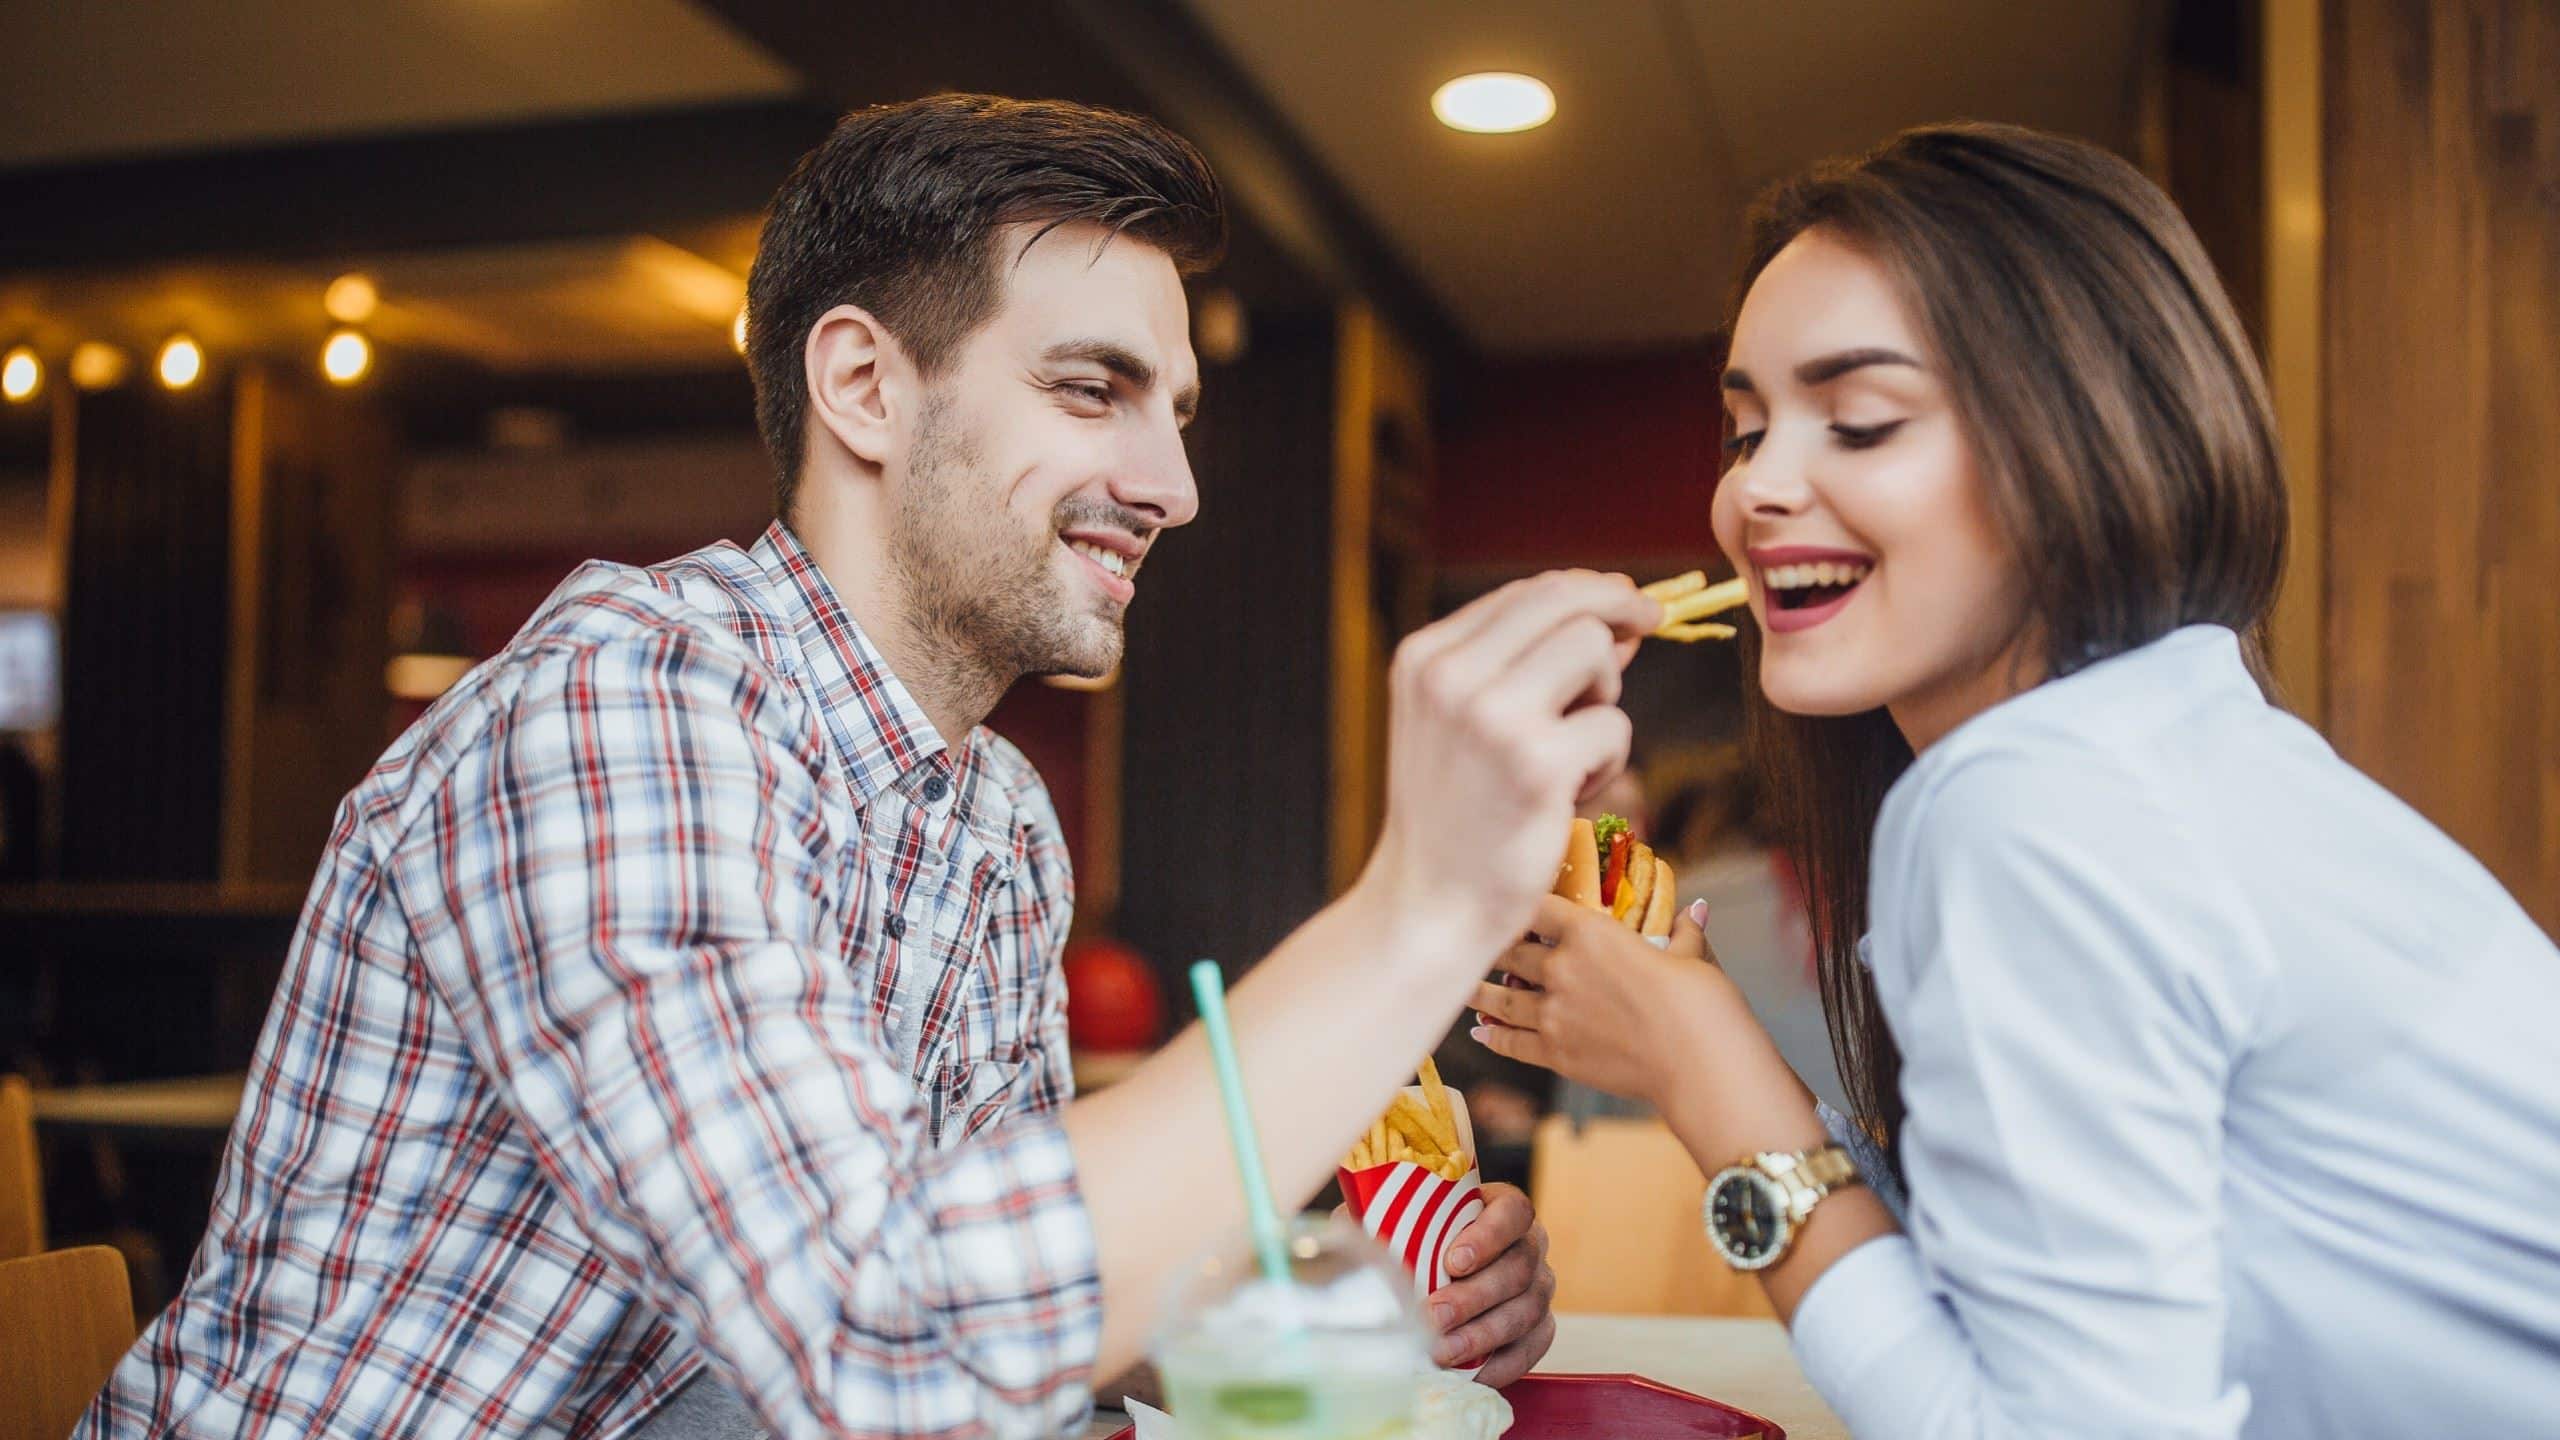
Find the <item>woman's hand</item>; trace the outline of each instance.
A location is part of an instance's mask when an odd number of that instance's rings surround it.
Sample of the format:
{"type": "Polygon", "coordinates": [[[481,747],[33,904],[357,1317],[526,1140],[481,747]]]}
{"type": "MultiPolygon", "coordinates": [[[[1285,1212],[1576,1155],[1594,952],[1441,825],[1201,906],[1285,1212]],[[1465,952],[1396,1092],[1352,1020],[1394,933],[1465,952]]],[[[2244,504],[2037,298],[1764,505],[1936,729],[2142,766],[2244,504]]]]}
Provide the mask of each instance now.
{"type": "MultiPolygon", "coordinates": [[[[1474,1003],[1481,1021],[1473,1036],[1497,1054],[1545,1068],[1586,1085],[1660,1106],[1680,1067],[1741,1002],[1716,964],[1694,914],[1678,914],[1668,948],[1660,949],[1605,912],[1552,896],[1541,902],[1529,938],[1514,946],[1500,967],[1532,989],[1482,984],[1474,1003]]],[[[1753,1024],[1745,1007],[1739,1019],[1753,1024]]]]}
{"type": "Polygon", "coordinates": [[[1810,1124],[1815,1143],[1821,1136],[1809,1093],[1785,1062],[1739,991],[1715,963],[1695,913],[1677,916],[1669,947],[1659,950],[1607,913],[1550,896],[1537,912],[1532,938],[1513,948],[1501,967],[1534,989],[1481,984],[1475,1003],[1482,1021],[1473,1036],[1496,1053],[1548,1069],[1587,1085],[1647,1102],[1666,1117],[1705,1169],[1728,1163],[1749,1148],[1768,1148],[1774,1120],[1792,1137],[1810,1124]]]}

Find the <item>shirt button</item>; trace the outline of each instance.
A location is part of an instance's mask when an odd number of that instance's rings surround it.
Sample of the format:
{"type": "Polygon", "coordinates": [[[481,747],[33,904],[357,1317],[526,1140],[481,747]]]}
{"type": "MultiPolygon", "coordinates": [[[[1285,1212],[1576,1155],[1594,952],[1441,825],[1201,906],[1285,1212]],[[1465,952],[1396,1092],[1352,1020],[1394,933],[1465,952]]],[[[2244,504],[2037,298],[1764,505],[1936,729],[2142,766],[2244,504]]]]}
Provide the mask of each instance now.
{"type": "Polygon", "coordinates": [[[907,926],[903,916],[893,912],[886,917],[885,927],[891,939],[903,939],[907,926]]]}
{"type": "Polygon", "coordinates": [[[947,781],[938,774],[928,778],[923,787],[923,798],[930,804],[938,804],[948,795],[950,787],[947,781]]]}

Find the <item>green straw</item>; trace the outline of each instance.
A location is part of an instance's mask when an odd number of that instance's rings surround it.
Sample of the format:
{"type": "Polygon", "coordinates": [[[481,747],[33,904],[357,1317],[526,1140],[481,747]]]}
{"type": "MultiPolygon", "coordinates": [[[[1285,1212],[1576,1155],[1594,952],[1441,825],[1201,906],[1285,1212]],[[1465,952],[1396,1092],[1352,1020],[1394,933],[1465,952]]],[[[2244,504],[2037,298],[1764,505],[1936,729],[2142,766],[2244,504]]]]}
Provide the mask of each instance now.
{"type": "Polygon", "coordinates": [[[1229,1133],[1245,1197],[1254,1242],[1264,1274],[1277,1285],[1293,1282],[1280,1219],[1273,1201],[1243,1083],[1225,1003],[1222,973],[1214,960],[1197,961],[1189,970],[1191,986],[1207,1035],[1225,1107],[1229,1133]]]}

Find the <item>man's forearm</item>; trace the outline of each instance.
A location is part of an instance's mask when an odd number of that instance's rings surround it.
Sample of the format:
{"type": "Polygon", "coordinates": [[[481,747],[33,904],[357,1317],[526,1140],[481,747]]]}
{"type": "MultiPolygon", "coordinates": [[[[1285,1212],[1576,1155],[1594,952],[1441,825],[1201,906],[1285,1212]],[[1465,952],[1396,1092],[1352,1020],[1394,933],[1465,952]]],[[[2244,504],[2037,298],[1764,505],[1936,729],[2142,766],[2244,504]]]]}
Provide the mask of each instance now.
{"type": "MultiPolygon", "coordinates": [[[[1319,1189],[1342,1153],[1443,1033],[1474,984],[1463,963],[1430,963],[1424,950],[1477,945],[1403,921],[1365,882],[1298,930],[1236,987],[1230,1005],[1244,1075],[1260,1130],[1266,1165],[1283,1209],[1296,1208],[1319,1189]]],[[[1096,1234],[1106,1309],[1098,1377],[1116,1376],[1141,1357],[1156,1303],[1175,1269],[1220,1237],[1242,1234],[1245,1212],[1205,1039],[1196,1024],[1129,1078],[1068,1108],[1065,1122],[1096,1234]]]]}

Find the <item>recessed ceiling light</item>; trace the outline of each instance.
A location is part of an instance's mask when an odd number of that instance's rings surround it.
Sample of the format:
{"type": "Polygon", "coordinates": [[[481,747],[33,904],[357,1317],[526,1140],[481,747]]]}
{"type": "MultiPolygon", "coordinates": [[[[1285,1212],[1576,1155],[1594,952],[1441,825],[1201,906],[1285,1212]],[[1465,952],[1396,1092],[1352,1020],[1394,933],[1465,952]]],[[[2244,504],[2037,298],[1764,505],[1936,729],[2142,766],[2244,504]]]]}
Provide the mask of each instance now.
{"type": "Polygon", "coordinates": [[[1459,77],[1443,84],[1432,96],[1433,112],[1447,127],[1473,133],[1511,133],[1532,129],[1549,122],[1557,109],[1551,88],[1533,76],[1512,72],[1482,72],[1459,77]]]}

